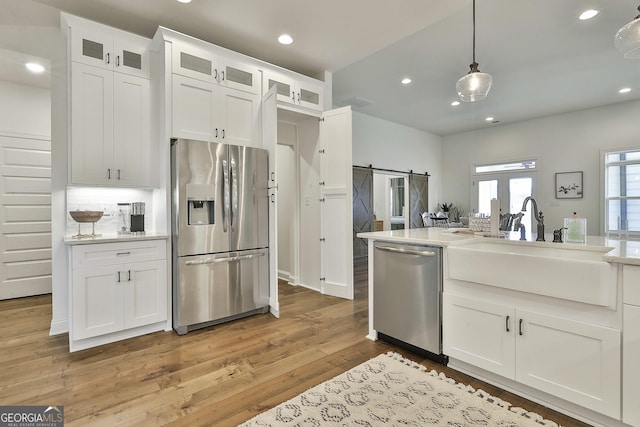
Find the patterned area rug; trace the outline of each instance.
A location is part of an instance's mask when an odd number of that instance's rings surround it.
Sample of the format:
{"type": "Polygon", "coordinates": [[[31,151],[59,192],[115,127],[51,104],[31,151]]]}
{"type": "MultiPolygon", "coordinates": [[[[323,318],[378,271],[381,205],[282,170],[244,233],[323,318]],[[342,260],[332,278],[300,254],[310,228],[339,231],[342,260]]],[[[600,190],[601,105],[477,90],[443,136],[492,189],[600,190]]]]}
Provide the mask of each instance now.
{"type": "Polygon", "coordinates": [[[456,382],[435,371],[427,373],[425,367],[392,352],[378,356],[275,407],[242,424],[243,427],[265,426],[359,426],[438,426],[457,427],[488,426],[511,427],[534,427],[547,426],[558,427],[556,423],[542,419],[539,415],[517,408],[480,390],[456,382]]]}

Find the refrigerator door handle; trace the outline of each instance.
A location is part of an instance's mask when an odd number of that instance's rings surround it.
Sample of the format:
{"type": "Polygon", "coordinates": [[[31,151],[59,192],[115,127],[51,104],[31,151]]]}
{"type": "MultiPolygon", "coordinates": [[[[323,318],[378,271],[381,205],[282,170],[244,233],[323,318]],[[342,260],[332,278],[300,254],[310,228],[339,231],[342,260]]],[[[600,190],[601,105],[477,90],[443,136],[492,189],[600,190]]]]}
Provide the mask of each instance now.
{"type": "Polygon", "coordinates": [[[231,190],[231,200],[230,223],[231,229],[233,230],[234,223],[234,219],[237,213],[238,207],[238,187],[237,170],[234,158],[230,159],[230,168],[231,190]]]}
{"type": "Polygon", "coordinates": [[[230,257],[221,258],[217,258],[213,257],[200,260],[186,261],[184,265],[198,265],[209,264],[230,262],[246,260],[255,258],[266,255],[263,251],[259,253],[255,253],[230,257]]]}
{"type": "Polygon", "coordinates": [[[229,178],[227,162],[226,160],[222,160],[222,181],[223,189],[222,187],[223,199],[223,207],[222,214],[223,230],[226,234],[227,230],[227,219],[229,215],[230,204],[229,185],[229,178]]]}

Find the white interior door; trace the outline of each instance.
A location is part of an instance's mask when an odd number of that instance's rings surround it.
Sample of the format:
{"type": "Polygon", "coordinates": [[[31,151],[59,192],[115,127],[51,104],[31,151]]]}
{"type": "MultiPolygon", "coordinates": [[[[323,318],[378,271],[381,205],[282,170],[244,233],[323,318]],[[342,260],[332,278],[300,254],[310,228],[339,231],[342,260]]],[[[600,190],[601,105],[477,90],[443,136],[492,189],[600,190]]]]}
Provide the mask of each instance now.
{"type": "Polygon", "coordinates": [[[47,293],[51,291],[51,140],[30,137],[0,136],[0,251],[2,258],[0,265],[0,299],[7,299],[47,293]]]}
{"type": "Polygon", "coordinates": [[[344,107],[335,110],[325,111],[320,127],[320,170],[321,262],[321,285],[322,293],[349,299],[353,299],[353,257],[352,178],[352,113],[350,107],[344,107]]]}
{"type": "Polygon", "coordinates": [[[277,219],[277,176],[276,172],[277,156],[277,95],[275,85],[263,96],[263,133],[262,138],[263,148],[268,150],[269,154],[269,251],[269,299],[270,311],[274,316],[279,317],[278,284],[278,249],[277,238],[278,234],[277,219]]]}

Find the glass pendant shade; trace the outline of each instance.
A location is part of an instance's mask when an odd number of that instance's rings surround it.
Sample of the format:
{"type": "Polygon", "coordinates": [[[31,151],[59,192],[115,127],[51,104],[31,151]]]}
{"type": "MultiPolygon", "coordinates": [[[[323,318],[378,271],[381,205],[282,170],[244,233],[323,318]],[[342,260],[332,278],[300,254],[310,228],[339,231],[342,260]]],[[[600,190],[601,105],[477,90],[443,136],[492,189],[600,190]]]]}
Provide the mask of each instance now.
{"type": "Polygon", "coordinates": [[[477,64],[475,70],[472,64],[472,69],[469,73],[458,80],[456,84],[456,88],[459,98],[464,102],[473,102],[482,100],[486,97],[492,86],[492,79],[491,75],[477,71],[477,64]]]}
{"type": "Polygon", "coordinates": [[[625,59],[640,59],[640,17],[638,17],[621,28],[615,35],[615,47],[623,54],[625,59]]]}

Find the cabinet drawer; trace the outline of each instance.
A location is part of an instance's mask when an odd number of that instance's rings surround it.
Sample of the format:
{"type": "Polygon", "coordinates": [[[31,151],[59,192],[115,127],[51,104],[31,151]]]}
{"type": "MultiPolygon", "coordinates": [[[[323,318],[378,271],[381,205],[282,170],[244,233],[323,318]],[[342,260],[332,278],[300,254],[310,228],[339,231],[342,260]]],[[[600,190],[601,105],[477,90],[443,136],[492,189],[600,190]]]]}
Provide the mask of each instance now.
{"type": "Polygon", "coordinates": [[[166,259],[166,240],[146,240],[133,242],[92,244],[75,246],[72,249],[72,269],[136,262],[166,259]]]}
{"type": "Polygon", "coordinates": [[[623,299],[624,303],[640,306],[640,266],[623,265],[623,299]]]}

